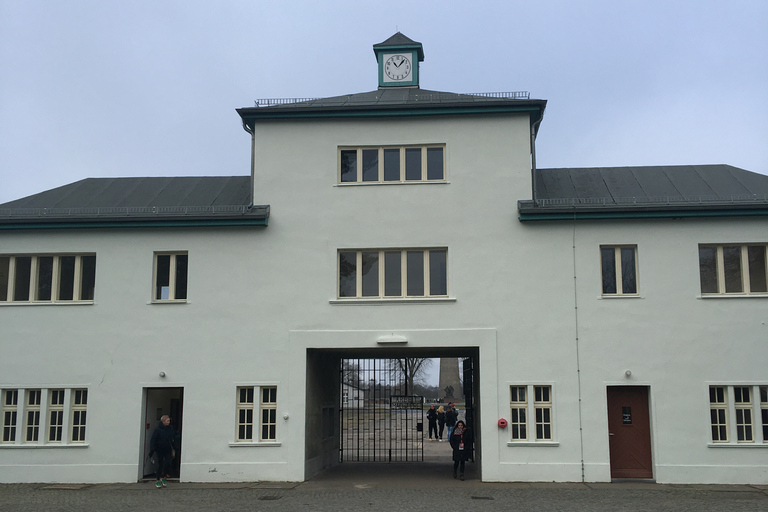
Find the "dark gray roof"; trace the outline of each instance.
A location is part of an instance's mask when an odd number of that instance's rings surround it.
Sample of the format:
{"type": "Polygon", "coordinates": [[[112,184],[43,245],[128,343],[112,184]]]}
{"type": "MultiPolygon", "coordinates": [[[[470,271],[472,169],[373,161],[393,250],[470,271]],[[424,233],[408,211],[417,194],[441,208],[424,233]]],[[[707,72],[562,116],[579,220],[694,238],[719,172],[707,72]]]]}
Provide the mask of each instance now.
{"type": "Polygon", "coordinates": [[[251,176],[230,176],[226,177],[146,177],[124,178],[89,178],[0,205],[0,224],[34,223],[59,221],[78,222],[86,220],[94,222],[177,220],[196,219],[258,218],[266,220],[269,214],[269,206],[251,206],[251,176]]]}
{"type": "Polygon", "coordinates": [[[768,206],[768,177],[728,165],[688,165],[674,166],[536,169],[535,174],[535,199],[519,201],[519,212],[526,215],[539,214],[543,215],[573,212],[611,212],[666,211],[765,210],[768,206]]]}

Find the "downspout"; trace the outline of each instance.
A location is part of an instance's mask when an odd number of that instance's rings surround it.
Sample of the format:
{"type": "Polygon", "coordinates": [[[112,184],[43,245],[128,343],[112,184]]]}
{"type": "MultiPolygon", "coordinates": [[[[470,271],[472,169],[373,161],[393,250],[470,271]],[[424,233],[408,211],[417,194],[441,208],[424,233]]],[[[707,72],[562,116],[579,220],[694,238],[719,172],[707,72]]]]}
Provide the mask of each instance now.
{"type": "Polygon", "coordinates": [[[574,213],[573,223],[572,240],[572,246],[574,294],[574,334],[575,342],[578,403],[579,430],[580,442],[581,476],[582,482],[586,482],[585,475],[584,444],[583,416],[582,401],[582,391],[581,378],[579,325],[578,302],[577,262],[577,256],[576,233],[577,221],[574,213]]]}
{"type": "Polygon", "coordinates": [[[245,131],[251,135],[252,142],[251,143],[251,186],[250,193],[251,197],[250,206],[254,206],[255,186],[255,134],[254,130],[250,128],[243,118],[243,127],[245,131]]]}

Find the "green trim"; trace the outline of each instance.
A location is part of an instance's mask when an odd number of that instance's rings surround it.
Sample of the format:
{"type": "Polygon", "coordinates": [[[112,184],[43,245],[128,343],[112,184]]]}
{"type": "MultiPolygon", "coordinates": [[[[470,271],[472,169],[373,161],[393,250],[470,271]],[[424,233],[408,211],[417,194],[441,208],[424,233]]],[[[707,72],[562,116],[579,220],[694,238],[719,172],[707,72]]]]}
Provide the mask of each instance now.
{"type": "Polygon", "coordinates": [[[502,106],[494,105],[485,107],[476,106],[472,107],[411,108],[385,109],[371,109],[348,111],[266,111],[258,115],[242,114],[244,121],[252,128],[257,120],[296,119],[341,118],[382,117],[405,117],[451,115],[496,114],[543,112],[539,106],[502,106]]]}
{"type": "Polygon", "coordinates": [[[264,218],[256,219],[225,219],[219,220],[215,219],[142,221],[105,221],[95,222],[91,221],[24,223],[12,223],[6,224],[0,223],[0,231],[7,230],[66,229],[101,229],[124,228],[164,228],[209,227],[235,227],[268,226],[268,219],[264,218]]]}
{"type": "Polygon", "coordinates": [[[758,209],[754,210],[727,210],[693,211],[619,212],[584,212],[532,213],[519,213],[518,218],[520,222],[535,221],[587,220],[626,219],[657,219],[680,218],[700,218],[756,216],[768,216],[768,209],[758,209]]]}
{"type": "Polygon", "coordinates": [[[377,49],[378,79],[379,87],[385,88],[413,87],[419,85],[419,61],[416,47],[412,48],[400,47],[391,47],[391,49],[377,49]],[[385,63],[384,58],[384,54],[406,54],[411,53],[411,64],[412,68],[411,72],[412,80],[405,82],[386,82],[384,79],[384,67],[385,63]]]}

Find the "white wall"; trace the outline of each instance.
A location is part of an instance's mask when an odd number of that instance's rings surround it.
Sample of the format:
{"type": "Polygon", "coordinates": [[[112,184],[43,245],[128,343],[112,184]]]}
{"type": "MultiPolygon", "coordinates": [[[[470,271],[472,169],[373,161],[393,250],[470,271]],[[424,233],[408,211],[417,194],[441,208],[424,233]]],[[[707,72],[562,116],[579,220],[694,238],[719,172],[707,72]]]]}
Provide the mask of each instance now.
{"type": "Polygon", "coordinates": [[[0,447],[0,481],[135,481],[140,447],[142,390],[146,387],[184,387],[184,443],[182,481],[303,480],[307,348],[376,348],[378,335],[396,332],[408,338],[407,348],[479,347],[482,478],[488,481],[581,481],[583,443],[585,480],[609,481],[606,386],[618,384],[650,385],[655,476],[658,482],[767,482],[761,448],[709,448],[708,383],[766,383],[767,299],[703,299],[699,297],[697,244],[764,241],[768,225],[763,219],[519,223],[515,201],[530,197],[528,120],[519,116],[489,118],[274,122],[256,126],[255,203],[272,206],[267,228],[16,232],[0,234],[0,253],[97,253],[96,298],[93,305],[0,306],[1,346],[0,387],[89,387],[87,448],[0,447]],[[448,247],[450,301],[415,304],[350,305],[337,303],[337,249],[431,247],[448,247]],[[336,186],[337,146],[402,144],[446,143],[447,184],[336,186]],[[509,432],[495,426],[500,416],[509,419],[509,385],[527,383],[553,385],[556,444],[552,446],[508,446],[509,432]],[[233,447],[237,385],[278,385],[278,445],[233,447]],[[638,244],[640,299],[601,299],[599,244],[638,244]],[[189,252],[189,287],[187,304],[151,304],[153,251],[189,252]]]}

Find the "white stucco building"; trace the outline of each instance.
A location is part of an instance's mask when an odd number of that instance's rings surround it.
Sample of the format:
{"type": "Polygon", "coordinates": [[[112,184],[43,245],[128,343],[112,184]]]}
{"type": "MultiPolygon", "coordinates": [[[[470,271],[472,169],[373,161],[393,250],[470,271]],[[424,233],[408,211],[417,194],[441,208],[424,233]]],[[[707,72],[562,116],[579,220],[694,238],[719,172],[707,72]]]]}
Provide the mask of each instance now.
{"type": "Polygon", "coordinates": [[[144,477],[149,435],[160,413],[170,413],[183,435],[177,467],[181,481],[305,480],[339,461],[342,396],[339,367],[343,358],[460,357],[468,361],[478,468],[484,481],[609,481],[613,478],[644,478],[666,483],[768,483],[768,292],[766,284],[768,237],[768,177],[725,165],[582,169],[536,169],[534,144],[546,103],[523,94],[464,95],[420,89],[418,72],[423,46],[399,33],[375,47],[379,87],[371,92],[314,100],[271,102],[237,110],[252,141],[253,167],[249,176],[87,179],[0,206],[1,482],[130,482],[144,477]]]}

